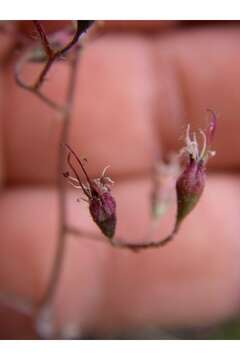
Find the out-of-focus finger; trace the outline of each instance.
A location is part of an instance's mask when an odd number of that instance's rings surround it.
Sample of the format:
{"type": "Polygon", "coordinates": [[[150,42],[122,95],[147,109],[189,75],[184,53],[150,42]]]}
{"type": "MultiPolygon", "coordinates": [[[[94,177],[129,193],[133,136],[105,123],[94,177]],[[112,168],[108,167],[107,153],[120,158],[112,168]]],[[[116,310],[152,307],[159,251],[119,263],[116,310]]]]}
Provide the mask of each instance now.
{"type": "MultiPolygon", "coordinates": [[[[108,39],[102,39],[90,45],[83,54],[79,69],[73,118],[71,125],[69,142],[80,156],[88,157],[90,174],[98,175],[106,165],[111,165],[111,174],[118,176],[123,176],[127,174],[140,174],[151,168],[155,156],[157,143],[154,132],[148,120],[152,118],[154,110],[152,101],[154,90],[152,86],[152,79],[154,75],[149,60],[149,42],[136,35],[133,39],[126,37],[120,38],[115,48],[115,36],[108,39]]],[[[35,97],[17,86],[14,80],[11,67],[5,74],[5,84],[7,91],[4,101],[4,132],[7,158],[7,169],[9,181],[13,182],[34,181],[32,182],[51,181],[56,177],[56,166],[59,149],[59,136],[62,123],[58,119],[58,115],[35,97]]],[[[66,64],[56,64],[48,76],[48,80],[44,86],[46,93],[57,101],[63,101],[67,82],[68,69],[66,64]]],[[[28,67],[27,79],[33,79],[40,67],[34,66],[28,67]]]]}
{"type": "MultiPolygon", "coordinates": [[[[137,254],[125,250],[115,249],[106,243],[83,238],[68,237],[64,266],[55,302],[56,313],[60,324],[79,325],[83,336],[87,334],[113,334],[117,331],[152,326],[161,327],[207,326],[227,318],[239,310],[239,253],[240,249],[239,236],[239,176],[210,176],[203,196],[198,206],[183,224],[176,238],[164,248],[143,251],[137,254]]],[[[58,207],[56,190],[44,188],[22,189],[9,190],[1,197],[0,208],[1,249],[0,260],[1,265],[0,282],[2,291],[7,290],[36,300],[40,298],[47,284],[55,251],[58,228],[58,207]]],[[[130,241],[140,241],[144,237],[149,219],[149,206],[148,199],[150,187],[148,179],[136,180],[116,185],[114,192],[118,203],[118,224],[117,233],[130,241]]],[[[93,223],[85,206],[76,202],[76,191],[69,194],[69,223],[87,231],[95,232],[99,231],[93,223]]],[[[156,235],[159,239],[165,234],[174,220],[170,218],[162,222],[156,235]]]]}
{"type": "Polygon", "coordinates": [[[239,143],[240,119],[240,106],[238,88],[240,77],[238,62],[240,55],[240,27],[236,26],[232,28],[225,25],[218,28],[199,28],[177,32],[172,36],[159,37],[155,50],[156,78],[158,93],[158,103],[156,116],[159,126],[159,137],[166,149],[177,149],[182,141],[180,137],[189,122],[194,129],[205,128],[210,115],[205,110],[209,108],[215,111],[218,119],[216,134],[213,146],[218,155],[209,162],[210,167],[219,170],[240,170],[240,148],[239,143]]]}
{"type": "MultiPolygon", "coordinates": [[[[240,150],[238,143],[239,122],[238,117],[240,110],[238,98],[238,59],[240,55],[239,27],[227,29],[219,28],[199,29],[172,33],[153,41],[141,36],[108,35],[90,44],[85,50],[80,64],[74,114],[69,141],[79,154],[88,158],[90,174],[97,175],[109,163],[112,167],[112,175],[116,177],[142,174],[150,169],[156,156],[158,146],[163,145],[165,152],[181,149],[183,143],[183,137],[188,121],[197,128],[207,124],[206,108],[211,108],[216,111],[218,118],[218,126],[214,145],[218,154],[210,163],[210,167],[219,170],[235,170],[239,168],[240,150]],[[231,147],[228,145],[231,137],[231,147]]],[[[12,73],[5,73],[4,122],[8,178],[12,182],[33,182],[50,181],[55,178],[60,128],[61,124],[56,115],[37,99],[17,87],[12,77],[12,73]]],[[[48,94],[57,100],[63,100],[67,79],[66,64],[57,64],[49,75],[45,88],[48,94]]],[[[37,68],[33,65],[28,71],[28,76],[33,77],[37,68]]]]}

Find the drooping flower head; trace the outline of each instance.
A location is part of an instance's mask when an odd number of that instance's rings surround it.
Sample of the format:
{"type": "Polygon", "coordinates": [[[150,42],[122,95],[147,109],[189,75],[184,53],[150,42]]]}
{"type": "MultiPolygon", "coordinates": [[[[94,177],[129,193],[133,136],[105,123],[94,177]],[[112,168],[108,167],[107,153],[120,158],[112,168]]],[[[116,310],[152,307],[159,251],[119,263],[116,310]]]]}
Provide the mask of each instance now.
{"type": "Polygon", "coordinates": [[[212,110],[208,110],[211,115],[210,121],[206,131],[199,130],[199,133],[202,138],[201,145],[199,143],[196,133],[190,133],[190,125],[188,125],[186,133],[186,144],[181,153],[187,155],[187,163],[182,173],[177,180],[176,184],[177,200],[177,216],[176,227],[178,227],[183,219],[190,213],[197,203],[203,191],[205,184],[206,168],[206,164],[210,156],[215,156],[215,152],[211,150],[211,147],[216,127],[216,115],[212,110]]]}
{"type": "Polygon", "coordinates": [[[80,189],[86,197],[81,200],[87,201],[89,205],[89,210],[93,220],[98,226],[105,236],[111,239],[114,236],[116,224],[116,203],[111,193],[111,186],[113,182],[109,177],[105,175],[106,171],[108,167],[104,169],[100,178],[90,179],[81,160],[71,148],[69,145],[65,144],[65,145],[69,152],[67,158],[68,164],[70,168],[74,173],[75,177],[70,176],[69,172],[66,172],[63,174],[74,187],[80,189]],[[86,183],[82,182],[79,175],[72,162],[71,157],[73,156],[79,165],[81,170],[86,178],[86,183]]]}

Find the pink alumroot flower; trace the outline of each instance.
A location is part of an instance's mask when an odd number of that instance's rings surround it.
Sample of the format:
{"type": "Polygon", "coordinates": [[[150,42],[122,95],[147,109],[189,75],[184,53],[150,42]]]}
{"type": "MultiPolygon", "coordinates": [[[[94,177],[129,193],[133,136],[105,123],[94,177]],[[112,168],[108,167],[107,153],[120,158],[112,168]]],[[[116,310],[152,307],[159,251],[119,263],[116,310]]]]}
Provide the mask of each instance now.
{"type": "Polygon", "coordinates": [[[104,235],[111,239],[113,238],[115,232],[116,222],[116,203],[111,193],[111,186],[113,182],[109,177],[105,176],[106,171],[108,167],[104,169],[100,178],[90,179],[80,159],[68,144],[64,144],[69,151],[67,159],[69,166],[74,173],[75,177],[70,176],[69,172],[66,172],[63,174],[75,188],[81,189],[86,198],[82,198],[82,200],[87,201],[89,205],[89,210],[93,220],[98,226],[104,235]],[[82,182],[78,173],[72,163],[71,159],[71,155],[73,155],[79,165],[81,170],[84,174],[86,178],[86,183],[82,182]]]}
{"type": "Polygon", "coordinates": [[[211,114],[211,119],[206,132],[199,130],[199,132],[202,137],[202,146],[200,146],[195,133],[190,134],[190,125],[188,125],[186,133],[186,145],[181,152],[187,155],[187,163],[182,173],[177,180],[176,184],[177,200],[177,212],[176,229],[178,228],[182,220],[191,212],[198,202],[202,194],[205,185],[206,169],[206,164],[210,156],[214,156],[216,152],[211,150],[211,146],[216,128],[216,116],[214,112],[210,110],[208,110],[211,114]]]}

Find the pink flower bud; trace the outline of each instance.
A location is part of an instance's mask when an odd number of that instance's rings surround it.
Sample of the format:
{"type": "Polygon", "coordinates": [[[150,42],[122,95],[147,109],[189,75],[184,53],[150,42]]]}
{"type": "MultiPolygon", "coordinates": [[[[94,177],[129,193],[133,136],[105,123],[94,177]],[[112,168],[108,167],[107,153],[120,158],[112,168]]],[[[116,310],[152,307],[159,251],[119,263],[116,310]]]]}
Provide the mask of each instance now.
{"type": "Polygon", "coordinates": [[[83,194],[87,197],[84,200],[88,202],[89,206],[89,210],[93,220],[98,226],[104,235],[110,239],[114,236],[116,225],[116,203],[111,193],[111,186],[113,182],[109,177],[105,176],[106,168],[104,170],[100,178],[94,179],[90,179],[81,161],[74,151],[72,150],[70,146],[66,144],[66,146],[69,151],[68,158],[67,158],[69,166],[75,175],[75,177],[70,176],[69,172],[64,172],[63,176],[67,178],[70,183],[75,187],[82,190],[83,194]],[[71,161],[71,155],[73,155],[80,166],[81,171],[83,172],[87,180],[85,184],[83,184],[77,171],[73,165],[71,161]]]}
{"type": "Polygon", "coordinates": [[[189,164],[186,167],[183,172],[178,179],[176,183],[177,201],[177,224],[179,225],[182,220],[191,212],[197,203],[203,191],[205,184],[205,168],[202,162],[197,162],[194,160],[190,160],[189,164]]]}
{"type": "Polygon", "coordinates": [[[114,236],[116,224],[116,203],[113,197],[110,192],[105,192],[99,196],[95,197],[93,197],[89,203],[89,209],[92,217],[94,221],[99,227],[103,233],[105,235],[110,239],[114,236]]]}
{"type": "Polygon", "coordinates": [[[216,115],[211,111],[212,116],[208,127],[205,134],[201,129],[200,132],[203,140],[201,149],[195,133],[190,134],[190,127],[187,128],[186,141],[186,145],[183,150],[183,153],[187,154],[188,160],[184,170],[177,180],[176,184],[177,202],[177,216],[175,230],[178,228],[182,220],[191,212],[198,202],[201,196],[205,186],[206,168],[205,166],[209,157],[215,155],[215,152],[210,149],[216,127],[216,115]]]}

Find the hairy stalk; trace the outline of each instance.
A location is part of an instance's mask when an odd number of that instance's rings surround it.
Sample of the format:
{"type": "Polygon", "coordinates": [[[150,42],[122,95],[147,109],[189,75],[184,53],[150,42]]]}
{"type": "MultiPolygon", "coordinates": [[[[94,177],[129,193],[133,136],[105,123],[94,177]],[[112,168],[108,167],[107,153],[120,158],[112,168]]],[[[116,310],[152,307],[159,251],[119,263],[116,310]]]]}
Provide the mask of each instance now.
{"type": "Polygon", "coordinates": [[[42,45],[48,57],[51,58],[53,55],[53,51],[50,45],[46,34],[41,24],[38,20],[34,20],[36,21],[33,21],[40,37],[42,45]]]}
{"type": "Polygon", "coordinates": [[[39,98],[41,100],[48,106],[61,114],[65,112],[65,108],[59,104],[58,104],[49,98],[45,95],[39,90],[37,90],[31,85],[26,84],[21,78],[20,76],[22,65],[26,63],[28,57],[28,53],[27,53],[19,60],[15,67],[15,78],[17,85],[23,89],[28,91],[39,98]]]}
{"type": "Polygon", "coordinates": [[[141,244],[124,244],[120,242],[115,242],[111,244],[116,247],[123,248],[135,251],[139,251],[141,250],[155,248],[162,247],[169,243],[174,237],[176,235],[179,228],[178,224],[176,222],[174,226],[174,227],[170,234],[164,238],[159,241],[155,242],[148,242],[141,244]]]}
{"type": "MultiPolygon", "coordinates": [[[[79,37],[84,30],[81,24],[83,22],[79,20],[77,22],[77,27],[74,35],[72,39],[68,44],[61,49],[55,52],[54,53],[51,49],[51,54],[49,54],[49,44],[47,40],[47,36],[43,37],[40,35],[48,56],[48,60],[45,66],[39,76],[39,77],[33,87],[37,90],[40,88],[48,71],[49,71],[52,65],[55,61],[63,56],[68,50],[73,48],[73,47],[77,42],[79,38],[79,37]]],[[[86,26],[88,26],[88,20],[86,26]]]]}
{"type": "MultiPolygon", "coordinates": [[[[179,223],[178,225],[176,221],[175,224],[170,234],[168,235],[164,238],[158,241],[154,242],[149,242],[149,238],[150,236],[148,231],[148,236],[145,236],[143,241],[141,242],[143,243],[134,244],[130,244],[124,239],[118,237],[114,237],[110,242],[108,242],[100,235],[102,234],[97,234],[89,232],[86,232],[77,228],[73,226],[68,226],[67,231],[70,235],[71,234],[76,237],[84,237],[93,240],[100,241],[103,243],[109,244],[116,248],[123,249],[127,249],[132,251],[137,252],[141,250],[156,248],[165,246],[167,244],[172,240],[173,240],[179,229],[179,223]]],[[[151,230],[151,226],[152,224],[151,222],[149,229],[151,230]]]]}
{"type": "MultiPolygon", "coordinates": [[[[64,178],[60,175],[58,178],[59,214],[59,233],[55,258],[54,262],[53,267],[47,288],[39,304],[41,307],[49,304],[55,291],[58,281],[60,274],[65,250],[66,242],[67,225],[66,220],[67,216],[66,201],[66,190],[64,178]]],[[[71,63],[71,72],[70,76],[69,81],[66,104],[67,104],[67,110],[63,117],[63,123],[62,130],[60,138],[60,144],[63,144],[67,142],[68,136],[73,105],[74,95],[75,90],[76,86],[77,76],[77,70],[80,50],[76,48],[73,53],[73,57],[71,63]]],[[[64,167],[64,163],[65,159],[62,147],[59,151],[58,174],[62,173],[64,167]]]]}
{"type": "MultiPolygon", "coordinates": [[[[28,51],[23,55],[16,65],[15,70],[15,78],[18,85],[22,88],[32,93],[54,110],[60,114],[63,123],[59,146],[59,157],[57,173],[61,175],[64,164],[64,153],[61,145],[67,142],[68,134],[72,111],[74,94],[76,86],[77,76],[77,69],[79,57],[80,47],[79,37],[88,27],[93,22],[89,21],[77,21],[77,27],[74,35],[71,41],[60,50],[56,51],[52,50],[46,34],[40,23],[35,21],[35,25],[46,53],[48,60],[45,66],[34,85],[29,85],[22,80],[20,75],[22,66],[28,62],[30,58],[30,52],[28,51]],[[54,62],[60,58],[73,47],[75,46],[70,62],[70,74],[68,86],[66,102],[64,106],[57,104],[42,93],[39,89],[43,82],[45,76],[54,62]]],[[[59,210],[59,233],[57,243],[56,256],[54,260],[52,271],[47,288],[41,300],[37,304],[28,299],[24,299],[12,294],[0,293],[0,301],[7,306],[11,307],[20,312],[25,314],[41,316],[41,311],[44,318],[51,322],[52,319],[49,313],[49,305],[56,288],[60,274],[66,242],[66,235],[68,231],[67,225],[66,202],[66,192],[63,179],[60,175],[58,178],[59,210]]],[[[97,26],[93,24],[86,35],[81,38],[81,44],[88,39],[94,34],[97,26]]],[[[36,317],[36,323],[40,320],[36,317]]]]}
{"type": "Polygon", "coordinates": [[[20,59],[16,65],[15,70],[15,76],[17,84],[24,89],[32,93],[38,97],[47,104],[47,105],[60,113],[66,113],[66,108],[56,103],[44,95],[40,90],[46,76],[53,64],[69,51],[75,45],[76,45],[82,32],[85,30],[82,25],[81,21],[77,21],[77,27],[74,35],[70,42],[61,49],[56,51],[52,49],[47,36],[44,30],[39,21],[34,21],[34,24],[41,40],[41,42],[46,53],[47,59],[46,63],[34,84],[27,84],[22,80],[20,75],[22,66],[28,62],[31,56],[31,49],[20,59]]]}

